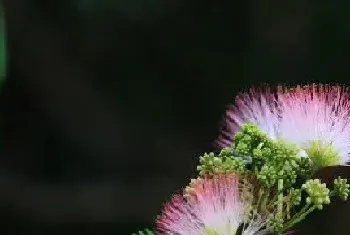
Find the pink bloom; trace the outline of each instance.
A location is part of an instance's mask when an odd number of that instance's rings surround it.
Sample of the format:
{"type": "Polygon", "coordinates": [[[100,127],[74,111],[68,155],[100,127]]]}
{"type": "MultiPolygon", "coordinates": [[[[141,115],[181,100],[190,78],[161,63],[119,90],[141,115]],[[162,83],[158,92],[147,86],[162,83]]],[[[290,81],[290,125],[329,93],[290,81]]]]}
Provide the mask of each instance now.
{"type": "Polygon", "coordinates": [[[244,123],[252,123],[257,124],[260,130],[268,134],[273,139],[277,138],[278,127],[279,119],[279,113],[277,101],[273,93],[268,86],[257,88],[252,88],[247,92],[238,94],[235,99],[235,104],[229,106],[226,112],[224,124],[221,130],[220,136],[217,142],[216,142],[219,147],[225,147],[231,144],[232,140],[233,134],[239,131],[241,127],[244,123]]]}
{"type": "Polygon", "coordinates": [[[258,89],[251,88],[249,92],[240,94],[236,97],[235,104],[229,107],[226,113],[224,125],[217,143],[220,148],[231,144],[233,134],[239,130],[242,125],[247,122],[257,124],[259,129],[267,134],[271,139],[282,139],[296,144],[302,149],[306,149],[311,141],[318,141],[322,144],[331,146],[336,151],[340,158],[340,163],[344,164],[349,161],[350,143],[350,97],[348,88],[337,86],[311,84],[313,85],[299,86],[288,89],[282,86],[278,86],[276,91],[271,91],[268,86],[258,89]]]}
{"type": "MultiPolygon", "coordinates": [[[[235,235],[237,230],[246,217],[247,207],[240,197],[237,176],[233,175],[220,175],[210,179],[204,179],[196,183],[192,187],[192,197],[188,200],[184,197],[180,195],[176,195],[166,204],[161,216],[156,220],[157,228],[157,235],[231,235],[235,235]]],[[[264,226],[266,221],[258,220],[262,218],[259,217],[251,226],[246,226],[246,230],[243,234],[248,235],[259,234],[257,232],[264,226]]]]}

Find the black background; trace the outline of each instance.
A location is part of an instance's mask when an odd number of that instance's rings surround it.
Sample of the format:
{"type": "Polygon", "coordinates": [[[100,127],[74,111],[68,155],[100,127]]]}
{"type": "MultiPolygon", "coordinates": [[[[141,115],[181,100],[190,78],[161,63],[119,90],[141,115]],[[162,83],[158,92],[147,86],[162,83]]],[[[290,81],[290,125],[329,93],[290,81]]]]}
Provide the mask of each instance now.
{"type": "MultiPolygon", "coordinates": [[[[3,1],[7,31],[7,79],[1,94],[3,139],[0,164],[1,184],[0,196],[1,234],[129,234],[145,227],[150,227],[165,200],[194,178],[198,155],[212,148],[212,143],[217,136],[220,122],[226,106],[238,92],[254,84],[267,83],[274,85],[281,83],[290,85],[309,82],[337,82],[349,85],[350,21],[348,1],[322,1],[300,0],[290,2],[272,1],[140,0],[118,1],[39,1],[10,0],[3,1]]],[[[321,213],[317,213],[300,226],[298,234],[348,234],[349,203],[336,202],[321,213]]],[[[323,178],[331,177],[335,172],[349,178],[349,171],[345,166],[320,173],[323,178]]]]}

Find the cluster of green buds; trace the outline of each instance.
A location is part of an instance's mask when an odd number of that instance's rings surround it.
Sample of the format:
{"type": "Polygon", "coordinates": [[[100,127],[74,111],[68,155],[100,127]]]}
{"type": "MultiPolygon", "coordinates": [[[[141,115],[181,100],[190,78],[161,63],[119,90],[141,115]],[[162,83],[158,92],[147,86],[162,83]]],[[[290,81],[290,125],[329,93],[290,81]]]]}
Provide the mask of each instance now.
{"type": "Polygon", "coordinates": [[[212,152],[208,154],[206,153],[202,156],[200,157],[199,162],[200,163],[197,167],[200,176],[208,175],[212,175],[222,173],[241,173],[245,171],[245,163],[244,159],[235,157],[233,156],[232,149],[226,148],[221,151],[220,154],[216,154],[212,152]]]}
{"type": "Polygon", "coordinates": [[[347,200],[349,193],[349,184],[347,183],[347,179],[343,179],[339,177],[338,178],[334,180],[334,187],[333,194],[339,197],[343,200],[347,200]]]}
{"type": "Polygon", "coordinates": [[[290,202],[289,200],[291,206],[296,206],[300,205],[302,199],[301,194],[302,190],[301,189],[297,189],[291,188],[291,190],[289,192],[289,198],[290,202]]]}
{"type": "MultiPolygon", "coordinates": [[[[260,183],[265,196],[270,203],[264,206],[267,211],[277,211],[270,215],[268,222],[267,227],[271,228],[276,234],[280,234],[302,220],[315,209],[322,209],[324,205],[330,204],[331,196],[338,196],[345,200],[349,193],[349,186],[346,179],[337,178],[334,182],[334,190],[330,191],[325,184],[318,179],[310,179],[315,170],[315,165],[319,165],[321,161],[315,162],[310,158],[302,156],[297,146],[280,140],[272,140],[265,134],[259,130],[256,125],[250,124],[244,124],[239,132],[235,134],[231,148],[225,152],[238,153],[238,158],[243,155],[251,157],[251,164],[245,164],[246,170],[252,172],[260,183]],[[303,205],[298,213],[293,207],[303,205]],[[302,191],[307,194],[305,201],[302,200],[302,191]],[[276,197],[269,198],[269,197],[275,191],[276,197]]],[[[327,156],[332,154],[327,150],[327,156]]]]}
{"type": "Polygon", "coordinates": [[[275,169],[273,166],[265,165],[263,166],[262,166],[261,170],[256,172],[257,179],[259,179],[262,184],[268,188],[270,188],[276,184],[277,180],[277,174],[275,169]]]}
{"type": "Polygon", "coordinates": [[[267,225],[267,227],[271,228],[272,231],[278,231],[283,230],[283,226],[284,222],[283,218],[282,218],[276,214],[277,215],[273,215],[273,213],[268,220],[267,225]]]}
{"type": "MultiPolygon", "coordinates": [[[[319,143],[312,143],[306,152],[308,156],[302,156],[300,150],[297,146],[281,140],[273,140],[264,133],[258,129],[256,125],[247,123],[241,126],[241,130],[234,135],[232,145],[224,148],[218,153],[211,152],[199,157],[199,165],[197,166],[198,178],[193,180],[184,190],[183,195],[189,204],[194,198],[194,190],[193,186],[205,177],[210,177],[219,174],[229,174],[233,173],[250,177],[242,177],[242,179],[249,180],[254,190],[248,190],[242,186],[242,192],[246,189],[249,195],[254,191],[254,197],[246,201],[252,202],[248,209],[266,215],[267,215],[266,228],[271,230],[276,234],[281,234],[301,221],[309,214],[317,209],[322,210],[324,206],[330,203],[333,196],[337,196],[344,200],[347,200],[350,190],[346,179],[338,178],[333,181],[333,190],[329,189],[326,184],[317,179],[311,178],[316,169],[321,166],[325,166],[335,162],[336,156],[334,151],[328,147],[323,147],[324,152],[320,152],[319,143]]],[[[154,235],[149,229],[134,235],[154,235]]],[[[215,231],[206,230],[206,234],[216,235],[215,231]]]]}
{"type": "Polygon", "coordinates": [[[292,186],[296,181],[298,177],[306,177],[310,175],[313,170],[313,164],[309,158],[300,157],[299,150],[295,145],[287,143],[283,141],[273,141],[265,134],[259,130],[256,125],[250,124],[244,124],[239,132],[235,133],[234,140],[233,150],[243,155],[249,155],[252,159],[252,163],[249,168],[254,172],[264,185],[271,187],[275,185],[278,179],[283,179],[285,187],[288,186],[292,186]]]}
{"type": "Polygon", "coordinates": [[[310,178],[314,172],[315,166],[313,162],[310,158],[306,157],[302,157],[298,160],[298,164],[299,166],[296,170],[296,174],[300,177],[304,179],[310,178]]]}
{"type": "Polygon", "coordinates": [[[331,203],[330,202],[330,191],[327,187],[325,183],[320,183],[322,182],[318,179],[311,179],[307,181],[302,185],[302,189],[306,191],[308,195],[306,199],[306,203],[309,205],[315,205],[319,210],[323,209],[323,205],[331,203]]]}

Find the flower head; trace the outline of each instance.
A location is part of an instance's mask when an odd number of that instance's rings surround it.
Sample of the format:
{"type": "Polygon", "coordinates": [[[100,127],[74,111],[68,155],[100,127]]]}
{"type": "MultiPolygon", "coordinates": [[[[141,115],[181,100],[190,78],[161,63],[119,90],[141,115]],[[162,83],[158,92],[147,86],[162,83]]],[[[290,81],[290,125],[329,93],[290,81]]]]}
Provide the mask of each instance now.
{"type": "Polygon", "coordinates": [[[235,104],[229,106],[226,112],[224,123],[221,130],[220,137],[217,141],[217,143],[221,148],[230,145],[232,142],[232,137],[234,133],[238,132],[243,124],[248,123],[253,123],[257,125],[261,131],[265,132],[270,138],[275,139],[277,138],[278,127],[279,119],[280,121],[277,101],[274,94],[268,86],[263,86],[265,87],[252,88],[247,92],[238,94],[235,99],[235,104]]]}
{"type": "MultiPolygon", "coordinates": [[[[191,185],[191,198],[180,195],[176,195],[166,204],[161,216],[157,219],[157,235],[235,235],[240,228],[241,223],[246,223],[250,209],[247,201],[242,198],[240,194],[239,184],[237,176],[232,174],[228,175],[217,175],[211,178],[200,179],[191,185]]],[[[261,216],[257,214],[252,220],[243,230],[242,234],[246,235],[261,234],[265,234],[260,230],[266,225],[266,220],[261,216]]]]}
{"type": "Polygon", "coordinates": [[[348,89],[340,86],[322,85],[314,85],[298,86],[288,89],[282,86],[278,86],[276,91],[271,91],[268,87],[257,89],[251,88],[249,92],[238,95],[236,99],[235,104],[229,107],[226,113],[225,124],[223,128],[219,139],[217,143],[221,148],[232,143],[232,135],[237,132],[244,123],[254,123],[272,139],[281,139],[296,144],[300,147],[302,152],[311,158],[317,166],[325,166],[341,164],[346,164],[350,159],[349,155],[350,149],[350,97],[348,89]]]}

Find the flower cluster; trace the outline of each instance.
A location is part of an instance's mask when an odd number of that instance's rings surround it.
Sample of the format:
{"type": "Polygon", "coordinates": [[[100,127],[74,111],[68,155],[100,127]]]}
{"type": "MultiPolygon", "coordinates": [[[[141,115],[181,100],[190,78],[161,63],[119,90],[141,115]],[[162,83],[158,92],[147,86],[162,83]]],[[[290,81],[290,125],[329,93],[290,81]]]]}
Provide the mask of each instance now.
{"type": "MultiPolygon", "coordinates": [[[[350,97],[342,88],[337,87],[312,85],[301,88],[285,89],[279,88],[277,94],[265,89],[265,93],[253,91],[238,96],[235,106],[229,108],[225,126],[218,141],[220,148],[218,152],[206,153],[199,158],[198,178],[191,181],[182,194],[173,196],[165,205],[161,214],[157,219],[155,233],[161,235],[248,235],[283,234],[315,210],[322,210],[324,206],[330,204],[333,197],[339,197],[346,201],[349,193],[349,185],[346,180],[339,177],[334,180],[332,190],[318,179],[313,178],[314,171],[323,167],[346,163],[349,159],[347,152],[350,148],[350,142],[345,142],[348,134],[350,117],[347,110],[350,97]]],[[[148,230],[142,234],[154,234],[148,230]]]]}
{"type": "Polygon", "coordinates": [[[334,190],[330,191],[319,179],[311,179],[314,168],[314,164],[311,158],[303,156],[297,145],[278,140],[273,140],[266,134],[259,130],[256,125],[247,123],[242,125],[241,129],[234,136],[231,146],[223,148],[218,155],[213,153],[207,154],[200,158],[205,160],[200,161],[199,170],[202,175],[205,168],[204,173],[208,175],[214,175],[218,173],[226,173],[228,168],[230,173],[235,172],[242,177],[248,175],[254,179],[254,187],[257,192],[258,197],[254,200],[250,202],[254,213],[264,214],[266,221],[264,229],[280,234],[302,220],[307,215],[316,209],[322,209],[324,205],[330,204],[330,196],[338,196],[346,201],[349,190],[349,186],[346,179],[337,178],[334,182],[334,190]],[[297,209],[300,204],[304,205],[298,212],[297,209]],[[212,164],[215,162],[222,162],[225,164],[212,164]],[[302,194],[304,194],[304,201],[302,201],[302,194]],[[245,156],[250,156],[249,159],[245,156]]]}
{"type": "Polygon", "coordinates": [[[232,142],[232,135],[241,129],[243,124],[248,123],[255,123],[261,131],[267,134],[270,138],[275,140],[280,139],[297,144],[300,149],[314,161],[316,167],[321,167],[342,164],[346,164],[349,160],[350,139],[349,135],[350,129],[350,95],[349,88],[345,87],[319,84],[320,85],[312,84],[313,85],[298,86],[291,88],[287,88],[282,86],[278,86],[276,91],[272,91],[268,86],[261,88],[251,88],[248,92],[239,94],[236,98],[234,105],[229,106],[225,117],[225,121],[217,145],[221,147],[229,146],[232,142]]]}

